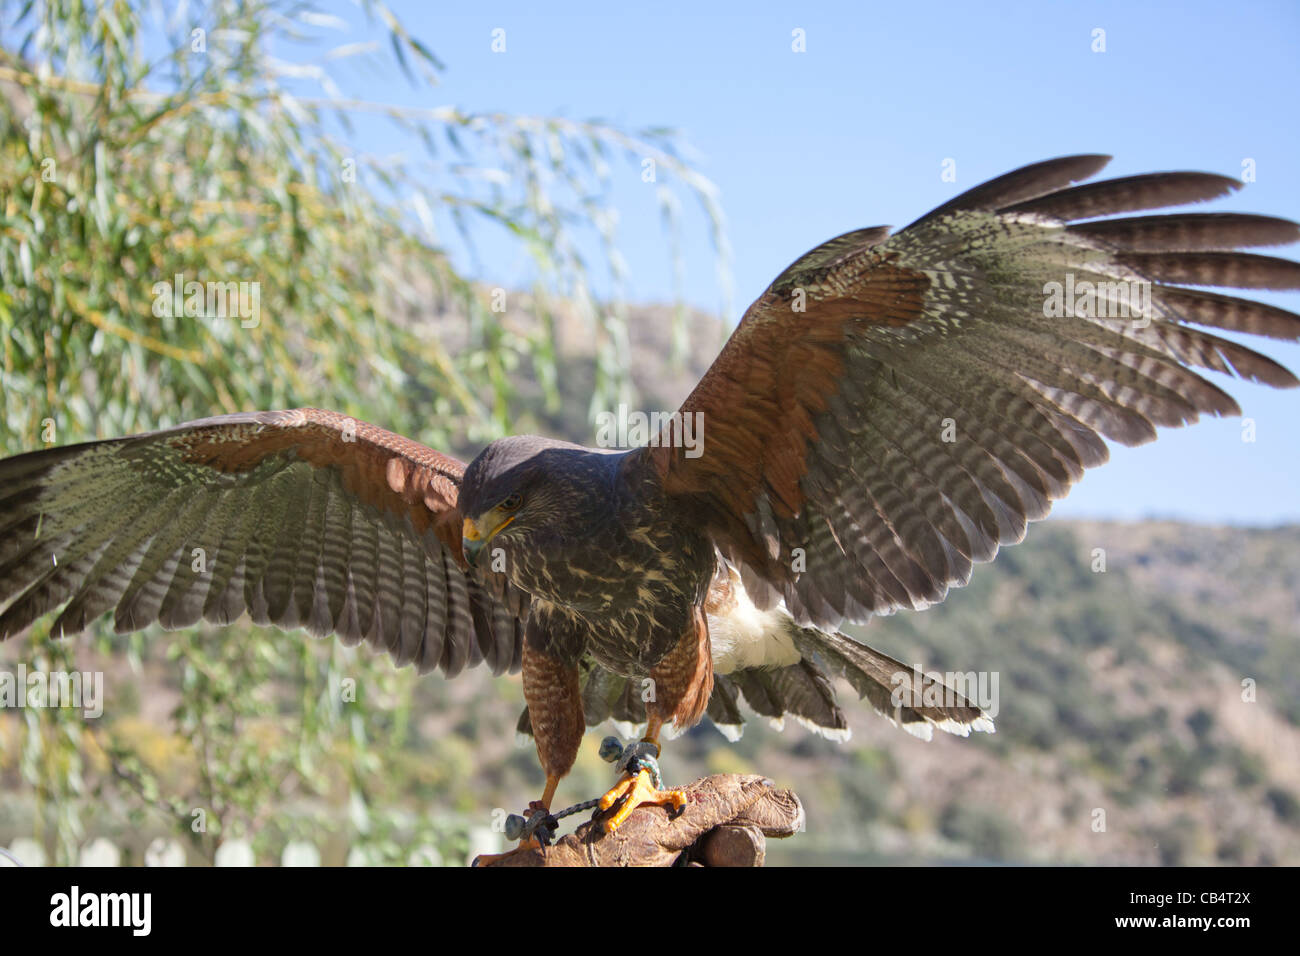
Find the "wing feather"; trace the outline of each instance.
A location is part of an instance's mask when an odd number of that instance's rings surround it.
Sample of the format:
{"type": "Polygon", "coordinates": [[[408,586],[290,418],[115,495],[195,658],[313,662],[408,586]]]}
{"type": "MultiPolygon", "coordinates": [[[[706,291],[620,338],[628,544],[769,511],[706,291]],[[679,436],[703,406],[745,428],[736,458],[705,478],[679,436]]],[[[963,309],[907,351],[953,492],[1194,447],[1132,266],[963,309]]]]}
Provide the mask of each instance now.
{"type": "Polygon", "coordinates": [[[1106,439],[1133,446],[1151,440],[1159,428],[1240,412],[1231,395],[1193,370],[1206,368],[1281,388],[1300,382],[1276,361],[1196,326],[1300,340],[1300,316],[1271,305],[1185,286],[1300,289],[1300,262],[1237,250],[1296,242],[1300,226],[1276,217],[1234,213],[1184,213],[1098,218],[1217,198],[1240,186],[1231,179],[1206,173],[1165,173],[1074,185],[1100,170],[1106,157],[1080,155],[1035,164],[969,190],[886,239],[875,229],[845,234],[798,258],[752,306],[720,355],[682,407],[681,415],[703,415],[703,454],[688,459],[675,433],[680,418],[644,453],[670,495],[699,517],[760,608],[784,601],[799,623],[832,630],[845,621],[935,603],[1005,544],[1017,542],[1084,473],[1107,459],[1106,439]]]}
{"type": "Polygon", "coordinates": [[[414,663],[424,671],[440,665],[449,676],[484,660],[497,672],[519,666],[526,599],[493,576],[471,572],[463,565],[456,502],[463,464],[409,440],[335,413],[301,409],[215,417],[144,435],[35,452],[0,461],[0,639],[14,635],[60,605],[55,633],[74,633],[111,610],[117,631],[135,631],[156,622],[173,629],[206,620],[226,625],[247,614],[253,621],[286,629],[304,627],[320,637],[334,632],[347,644],[369,640],[401,664],[414,663]]]}

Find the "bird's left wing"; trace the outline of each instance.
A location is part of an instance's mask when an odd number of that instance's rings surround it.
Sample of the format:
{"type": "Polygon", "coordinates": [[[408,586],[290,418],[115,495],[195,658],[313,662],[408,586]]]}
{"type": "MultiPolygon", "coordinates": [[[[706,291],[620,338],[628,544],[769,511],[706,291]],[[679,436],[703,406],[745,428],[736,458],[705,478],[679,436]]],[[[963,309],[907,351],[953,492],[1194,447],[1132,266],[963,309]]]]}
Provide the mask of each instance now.
{"type": "Polygon", "coordinates": [[[1232,398],[1188,368],[1207,368],[1283,388],[1298,382],[1273,360],[1195,326],[1300,339],[1300,316],[1257,302],[1185,286],[1300,289],[1300,262],[1234,251],[1241,247],[1286,244],[1300,237],[1297,224],[1270,217],[1219,213],[1100,218],[1215,198],[1241,185],[1220,175],[1174,172],[1071,185],[1096,173],[1109,157],[1077,155],[1029,166],[972,189],[892,236],[883,229],[862,230],[831,240],[796,260],[758,299],[680,411],[696,437],[678,420],[647,449],[667,493],[690,505],[743,576],[746,588],[761,608],[782,597],[799,622],[827,628],[904,607],[920,608],[940,600],[1004,543],[1016,542],[1088,468],[1107,459],[1106,438],[1131,446],[1154,438],[1156,428],[1239,411],[1232,398]]]}
{"type": "Polygon", "coordinates": [[[188,627],[201,619],[227,625],[247,612],[254,622],[338,635],[349,645],[366,640],[401,663],[453,675],[484,660],[496,672],[519,668],[525,598],[497,577],[464,568],[457,497],[464,464],[409,439],[331,411],[299,409],[220,416],[142,435],[31,452],[0,461],[0,640],[12,636],[67,601],[53,628],[55,634],[76,632],[110,610],[119,633],[137,630],[157,621],[167,628],[188,627]]]}

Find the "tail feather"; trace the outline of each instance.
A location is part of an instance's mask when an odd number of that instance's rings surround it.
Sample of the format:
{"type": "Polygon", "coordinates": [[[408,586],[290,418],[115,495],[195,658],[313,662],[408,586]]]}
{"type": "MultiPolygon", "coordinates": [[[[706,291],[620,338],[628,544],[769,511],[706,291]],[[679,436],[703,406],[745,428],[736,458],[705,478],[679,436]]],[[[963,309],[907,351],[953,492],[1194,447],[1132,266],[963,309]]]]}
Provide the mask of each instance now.
{"type": "Polygon", "coordinates": [[[833,685],[828,675],[812,661],[806,659],[788,666],[769,669],[753,668],[735,671],[731,676],[748,706],[761,716],[766,717],[775,729],[783,729],[785,718],[790,717],[814,732],[833,740],[848,740],[850,732],[844,713],[838,705],[833,685]]]}
{"type": "Polygon", "coordinates": [[[826,632],[811,628],[799,628],[794,640],[805,658],[820,662],[832,673],[842,677],[880,714],[897,726],[923,739],[931,739],[934,728],[966,737],[972,731],[994,733],[993,719],[983,710],[951,687],[839,632],[826,632]]]}
{"type": "Polygon", "coordinates": [[[718,730],[731,742],[739,740],[743,733],[745,719],[739,708],[738,691],[728,675],[715,674],[713,691],[708,704],[707,715],[718,730]]]}

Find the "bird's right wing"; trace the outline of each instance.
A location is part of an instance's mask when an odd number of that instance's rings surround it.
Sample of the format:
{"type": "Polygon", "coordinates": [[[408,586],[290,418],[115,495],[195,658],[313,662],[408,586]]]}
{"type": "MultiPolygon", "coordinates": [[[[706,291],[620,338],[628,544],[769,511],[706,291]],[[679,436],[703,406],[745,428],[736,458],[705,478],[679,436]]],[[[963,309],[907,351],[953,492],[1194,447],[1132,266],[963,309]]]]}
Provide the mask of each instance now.
{"type": "Polygon", "coordinates": [[[157,622],[168,628],[188,627],[201,619],[228,625],[247,612],[255,623],[304,628],[319,636],[337,634],[348,645],[366,641],[424,672],[439,666],[448,677],[482,661],[496,673],[519,668],[526,598],[498,577],[465,569],[461,550],[461,518],[456,505],[463,463],[378,427],[329,411],[302,409],[219,416],[144,435],[37,451],[0,460],[0,640],[12,636],[66,601],[52,632],[72,634],[110,610],[119,634],[157,622]]]}

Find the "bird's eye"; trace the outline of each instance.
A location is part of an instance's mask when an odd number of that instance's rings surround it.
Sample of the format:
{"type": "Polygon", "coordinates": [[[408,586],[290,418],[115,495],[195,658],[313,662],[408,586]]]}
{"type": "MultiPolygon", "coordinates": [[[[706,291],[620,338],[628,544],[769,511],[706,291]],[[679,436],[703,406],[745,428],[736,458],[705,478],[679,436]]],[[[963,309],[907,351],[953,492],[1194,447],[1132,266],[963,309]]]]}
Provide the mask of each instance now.
{"type": "Polygon", "coordinates": [[[518,493],[512,493],[503,500],[499,506],[503,511],[511,512],[517,510],[522,504],[522,495],[518,493]]]}

